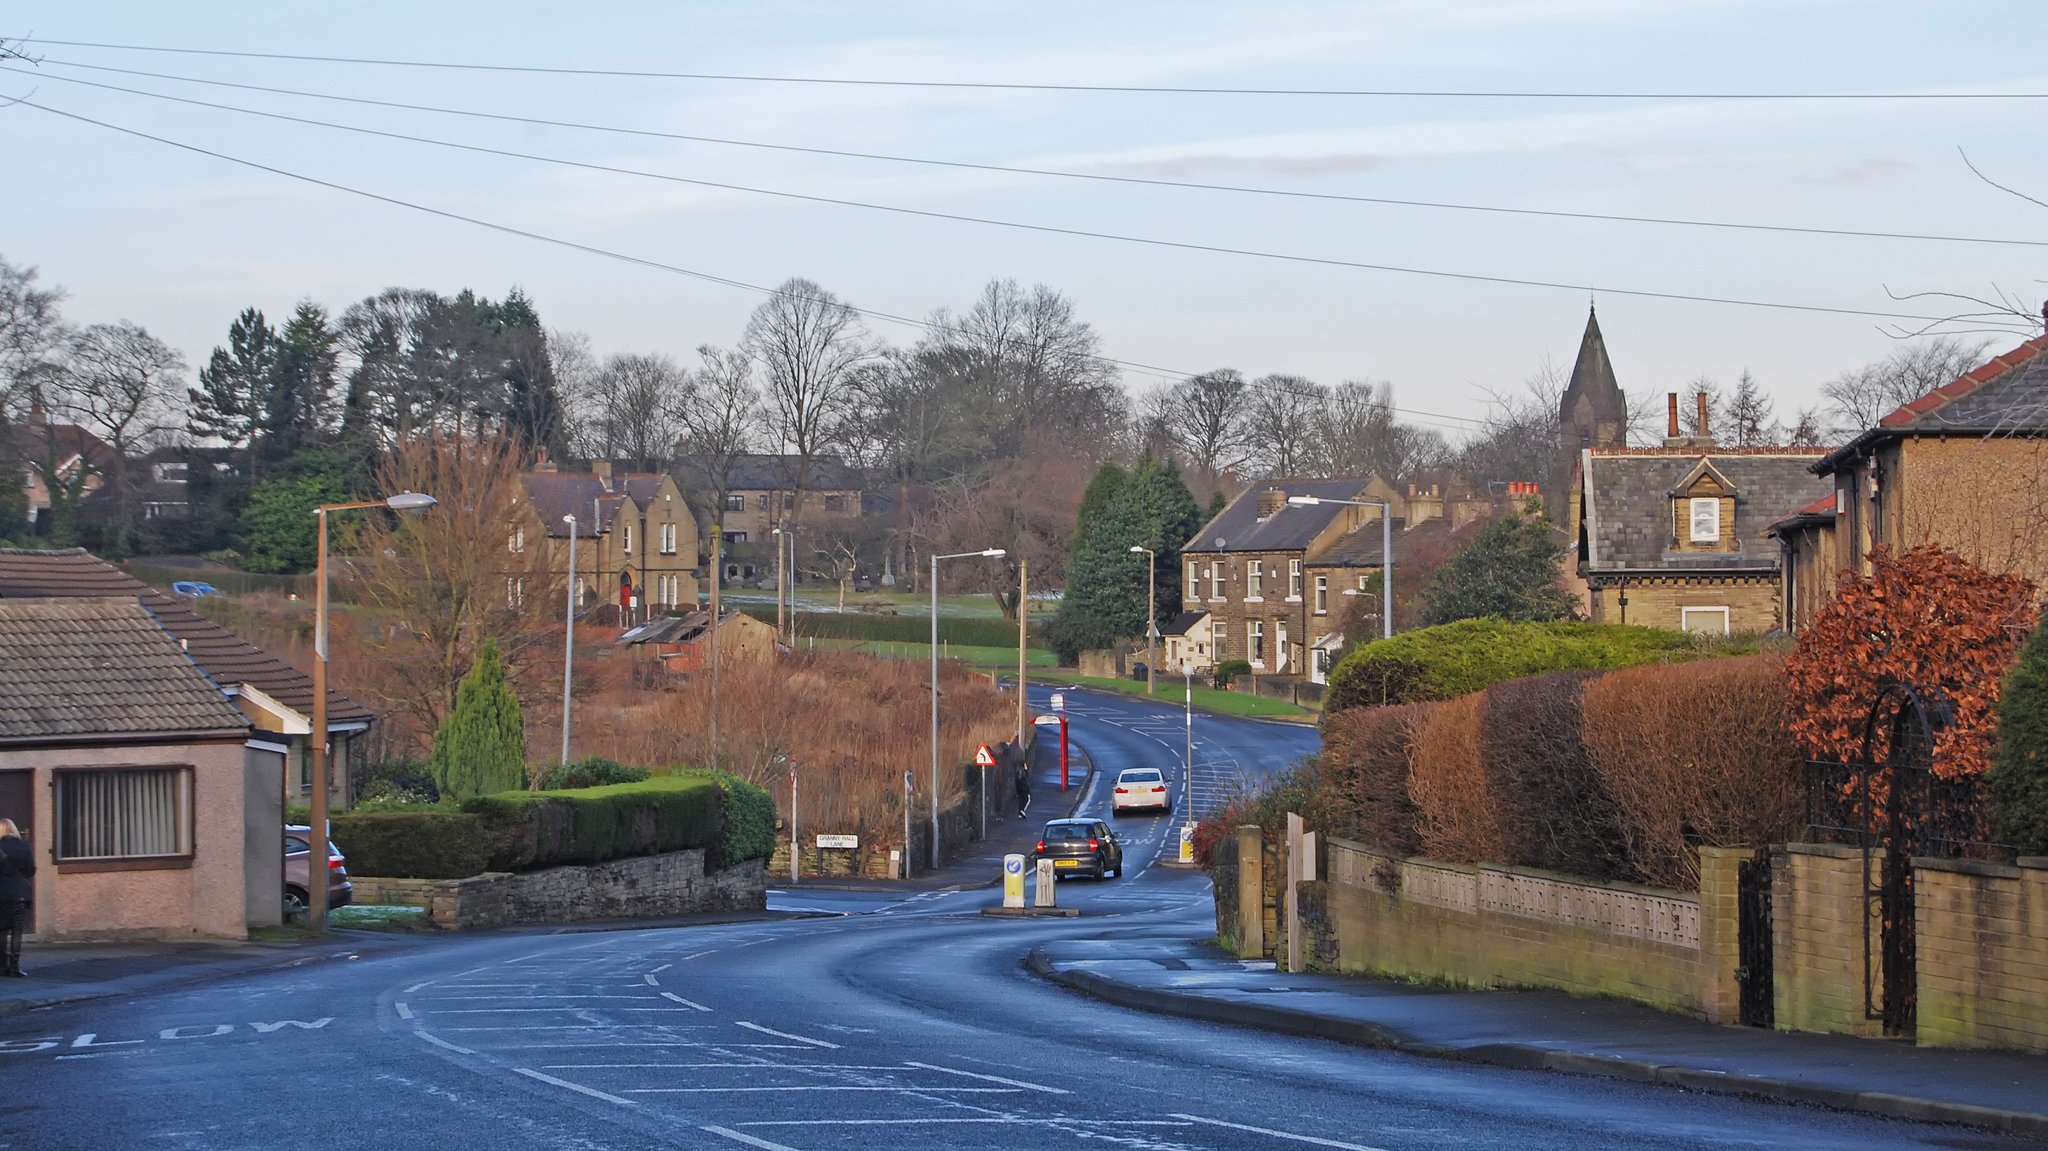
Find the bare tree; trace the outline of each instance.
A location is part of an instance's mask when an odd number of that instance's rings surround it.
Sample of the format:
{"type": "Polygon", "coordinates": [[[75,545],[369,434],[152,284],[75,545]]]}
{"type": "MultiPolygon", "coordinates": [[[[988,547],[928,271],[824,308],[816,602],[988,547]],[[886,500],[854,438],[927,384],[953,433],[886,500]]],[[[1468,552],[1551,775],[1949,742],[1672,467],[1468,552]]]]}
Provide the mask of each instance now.
{"type": "Polygon", "coordinates": [[[1900,345],[1883,359],[1845,372],[1822,386],[1822,395],[1827,401],[1835,432],[1846,437],[1875,426],[1885,414],[1956,379],[1979,364],[1989,343],[1985,340],[1968,340],[1953,336],[1937,336],[1919,343],[1900,345]]]}
{"type": "Polygon", "coordinates": [[[1727,402],[1720,384],[1709,375],[1702,373],[1687,383],[1681,396],[1680,411],[1681,430],[1689,437],[1711,436],[1726,425],[1727,402]],[[1702,395],[1706,397],[1704,427],[1702,423],[1700,405],[1697,398],[1702,395]]]}
{"type": "Polygon", "coordinates": [[[1319,423],[1329,403],[1328,391],[1314,381],[1298,375],[1270,374],[1255,382],[1245,421],[1245,436],[1255,467],[1269,477],[1302,476],[1314,470],[1319,423]]]}
{"type": "Polygon", "coordinates": [[[1785,439],[1788,445],[1798,447],[1819,447],[1827,445],[1827,438],[1822,417],[1818,409],[1808,407],[1798,411],[1793,422],[1786,430],[1785,439]]]}
{"type": "Polygon", "coordinates": [[[603,454],[592,447],[592,439],[600,427],[598,380],[602,365],[592,348],[589,337],[583,332],[551,329],[546,337],[563,405],[563,433],[570,452],[588,458],[603,454]]]}
{"type": "Polygon", "coordinates": [[[37,271],[34,267],[18,267],[0,257],[0,422],[17,416],[16,406],[27,398],[29,385],[46,366],[67,336],[59,308],[64,295],[62,289],[36,287],[37,271]]]}
{"type": "Polygon", "coordinates": [[[967,313],[958,317],[943,309],[932,314],[933,339],[919,343],[920,350],[945,349],[950,374],[973,393],[966,401],[987,427],[993,452],[1013,457],[1032,433],[1050,428],[1102,452],[1124,419],[1126,401],[1114,366],[1100,352],[1100,341],[1092,326],[1078,318],[1071,299],[1042,283],[1026,289],[1010,278],[989,280],[967,313]]]}
{"type": "Polygon", "coordinates": [[[181,422],[175,408],[186,366],[180,354],[136,324],[125,322],[90,325],[72,334],[45,385],[32,385],[50,414],[76,424],[112,449],[104,463],[104,478],[115,502],[118,526],[124,532],[134,527],[129,470],[135,456],[181,422]]]}
{"type": "Polygon", "coordinates": [[[1229,367],[1198,374],[1172,386],[1166,401],[1157,413],[1192,469],[1206,474],[1239,467],[1248,456],[1245,429],[1251,398],[1251,386],[1242,373],[1229,367]]]}
{"type": "Polygon", "coordinates": [[[743,338],[743,348],[762,370],[771,429],[784,448],[796,457],[792,517],[799,522],[815,462],[840,438],[852,399],[856,370],[869,355],[857,313],[834,295],[808,279],[792,278],[778,287],[750,316],[743,338]]]}
{"type": "Polygon", "coordinates": [[[1749,369],[1744,368],[1731,395],[1727,399],[1725,407],[1725,430],[1727,442],[1733,446],[1746,448],[1767,446],[1777,442],[1779,429],[1774,416],[1774,403],[1757,382],[1749,369]]]}
{"type": "Polygon", "coordinates": [[[586,433],[596,457],[625,460],[641,472],[666,469],[684,428],[683,415],[690,403],[691,376],[666,354],[620,354],[609,357],[599,371],[595,386],[597,396],[592,429],[586,433]]]}
{"type": "Polygon", "coordinates": [[[707,344],[697,347],[701,365],[691,374],[690,401],[682,406],[679,416],[691,494],[698,496],[715,531],[721,530],[729,499],[734,461],[754,448],[762,416],[753,363],[743,351],[707,344]]]}

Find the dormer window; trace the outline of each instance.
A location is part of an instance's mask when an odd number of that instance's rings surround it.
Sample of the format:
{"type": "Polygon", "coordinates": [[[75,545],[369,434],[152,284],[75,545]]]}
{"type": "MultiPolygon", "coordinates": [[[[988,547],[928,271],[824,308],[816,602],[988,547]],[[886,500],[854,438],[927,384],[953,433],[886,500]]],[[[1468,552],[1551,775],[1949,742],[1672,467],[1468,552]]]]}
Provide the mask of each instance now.
{"type": "Polygon", "coordinates": [[[1689,509],[1690,539],[1692,543],[1715,543],[1721,540],[1721,502],[1719,498],[1705,497],[1696,497],[1688,500],[1689,509]]]}

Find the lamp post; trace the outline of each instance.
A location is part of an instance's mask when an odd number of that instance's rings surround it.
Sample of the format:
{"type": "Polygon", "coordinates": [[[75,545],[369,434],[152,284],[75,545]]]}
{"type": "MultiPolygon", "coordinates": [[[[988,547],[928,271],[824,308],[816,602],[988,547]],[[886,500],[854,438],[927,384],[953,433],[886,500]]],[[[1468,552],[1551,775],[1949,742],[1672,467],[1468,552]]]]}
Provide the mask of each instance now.
{"type": "Polygon", "coordinates": [[[569,761],[570,749],[574,622],[577,605],[576,579],[575,570],[578,523],[574,514],[565,514],[562,518],[569,530],[568,560],[565,617],[565,663],[563,681],[561,763],[565,768],[569,761]]]}
{"type": "Polygon", "coordinates": [[[1157,634],[1156,619],[1156,553],[1154,549],[1134,545],[1128,550],[1132,553],[1144,553],[1147,557],[1147,581],[1148,603],[1146,626],[1147,636],[1147,673],[1148,695],[1156,693],[1156,662],[1155,639],[1157,634]]]}
{"type": "Polygon", "coordinates": [[[1001,558],[1007,554],[1005,549],[993,548],[977,551],[930,556],[931,623],[930,632],[930,672],[931,794],[930,805],[931,827],[931,866],[935,871],[940,865],[939,790],[939,627],[939,593],[938,566],[940,561],[970,557],[1001,558]]]}
{"type": "Polygon", "coordinates": [[[785,537],[789,534],[780,525],[770,530],[776,547],[775,562],[775,579],[777,603],[776,629],[778,643],[783,642],[783,634],[785,623],[784,575],[783,556],[785,537]]]}
{"type": "Polygon", "coordinates": [[[308,926],[315,932],[324,931],[328,908],[328,885],[326,880],[328,857],[329,780],[327,678],[328,644],[328,583],[327,578],[328,516],[335,511],[382,507],[400,511],[425,509],[437,504],[434,497],[420,493],[402,492],[384,499],[320,505],[313,510],[317,520],[315,660],[313,670],[311,731],[309,735],[313,774],[309,833],[308,926]]]}
{"type": "Polygon", "coordinates": [[[1382,629],[1384,638],[1391,638],[1394,630],[1393,615],[1393,579],[1394,559],[1392,549],[1391,520],[1391,504],[1383,500],[1354,500],[1309,496],[1289,496],[1286,503],[1297,506],[1312,506],[1323,504],[1378,507],[1381,511],[1383,543],[1382,562],[1382,629]]]}

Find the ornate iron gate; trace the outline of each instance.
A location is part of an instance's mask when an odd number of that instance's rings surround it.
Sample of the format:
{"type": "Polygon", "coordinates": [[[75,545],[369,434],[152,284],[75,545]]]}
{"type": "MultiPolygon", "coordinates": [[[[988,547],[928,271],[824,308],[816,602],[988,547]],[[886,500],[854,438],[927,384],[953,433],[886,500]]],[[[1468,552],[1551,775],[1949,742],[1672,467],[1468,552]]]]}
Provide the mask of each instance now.
{"type": "Polygon", "coordinates": [[[1763,848],[1752,858],[1738,864],[1738,967],[1736,972],[1740,985],[1739,1017],[1741,1024],[1770,1028],[1774,1022],[1773,929],[1772,906],[1772,865],[1770,849],[1763,848]]]}

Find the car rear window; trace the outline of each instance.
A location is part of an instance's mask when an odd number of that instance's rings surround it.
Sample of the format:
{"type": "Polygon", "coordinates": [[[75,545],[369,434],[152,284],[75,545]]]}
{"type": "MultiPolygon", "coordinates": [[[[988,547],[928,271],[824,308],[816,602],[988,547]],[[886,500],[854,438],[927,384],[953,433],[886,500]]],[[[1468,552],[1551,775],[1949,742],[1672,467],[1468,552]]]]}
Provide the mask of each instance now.
{"type": "Polygon", "coordinates": [[[1045,838],[1051,840],[1076,840],[1088,838],[1088,832],[1085,827],[1074,825],[1055,825],[1047,829],[1045,838]]]}
{"type": "Polygon", "coordinates": [[[1141,771],[1127,771],[1122,774],[1121,781],[1125,782],[1154,783],[1161,782],[1162,778],[1161,773],[1155,770],[1145,770],[1141,771]]]}

